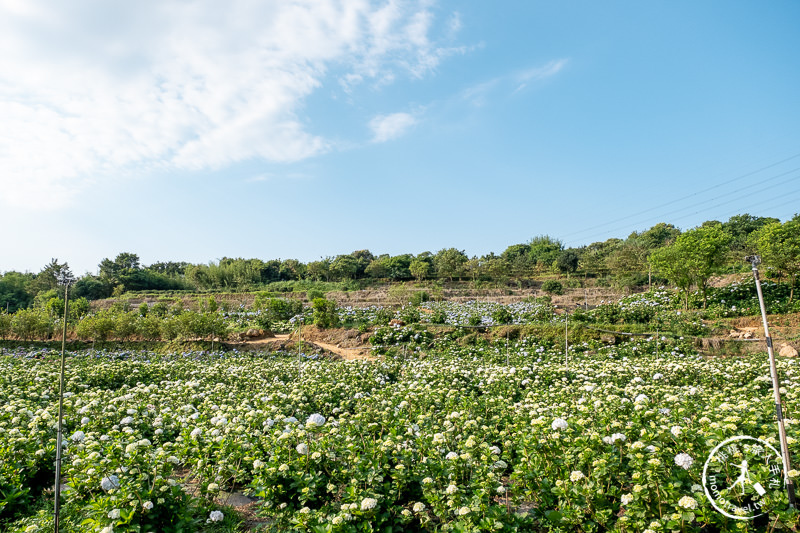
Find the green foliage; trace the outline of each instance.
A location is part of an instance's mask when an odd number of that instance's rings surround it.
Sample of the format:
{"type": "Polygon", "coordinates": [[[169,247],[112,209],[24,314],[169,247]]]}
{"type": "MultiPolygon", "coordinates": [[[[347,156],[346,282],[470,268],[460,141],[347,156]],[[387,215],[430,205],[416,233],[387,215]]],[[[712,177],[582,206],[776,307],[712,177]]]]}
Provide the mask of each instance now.
{"type": "Polygon", "coordinates": [[[112,286],[107,280],[88,274],[79,279],[71,289],[71,295],[74,297],[84,297],[89,300],[95,300],[109,297],[112,293],[112,286]]]}
{"type": "Polygon", "coordinates": [[[315,299],[320,298],[324,298],[325,294],[323,291],[316,289],[310,289],[307,293],[306,297],[308,301],[312,301],[315,299]]]}
{"type": "Polygon", "coordinates": [[[65,308],[65,302],[63,298],[57,297],[51,297],[47,302],[44,307],[49,316],[54,317],[63,317],[65,308]]]}
{"type": "Polygon", "coordinates": [[[708,280],[725,261],[725,254],[731,238],[723,230],[720,224],[692,229],[680,235],[672,245],[656,250],[651,254],[649,259],[654,268],[665,276],[683,292],[685,297],[685,308],[688,309],[689,291],[694,284],[701,290],[705,302],[706,298],[708,280]]]}
{"type": "Polygon", "coordinates": [[[556,268],[561,272],[565,274],[569,274],[574,272],[577,270],[579,262],[579,255],[575,249],[568,249],[561,252],[558,256],[555,263],[556,268]]]}
{"type": "Polygon", "coordinates": [[[303,303],[300,299],[284,298],[267,298],[265,299],[257,300],[258,308],[254,302],[254,308],[258,309],[262,318],[261,323],[264,327],[269,327],[269,324],[275,321],[287,321],[303,312],[303,303]]]}
{"type": "Polygon", "coordinates": [[[404,306],[400,311],[399,316],[402,321],[407,324],[414,324],[420,322],[420,312],[413,306],[404,306]]]}
{"type": "Polygon", "coordinates": [[[419,281],[425,280],[430,277],[433,271],[433,267],[431,261],[424,259],[416,258],[410,262],[409,269],[411,275],[419,281]]]}
{"type": "Polygon", "coordinates": [[[159,301],[152,305],[149,313],[157,317],[162,317],[166,316],[169,311],[168,305],[164,301],[159,301]]]}
{"type": "Polygon", "coordinates": [[[12,331],[12,316],[4,311],[0,311],[0,339],[7,339],[10,335],[12,331]]]}
{"type": "Polygon", "coordinates": [[[336,309],[336,302],[322,298],[313,299],[312,305],[313,313],[313,323],[321,328],[327,328],[336,327],[340,321],[336,309]]]}
{"type": "Polygon", "coordinates": [[[430,297],[426,291],[418,291],[414,291],[412,295],[409,303],[413,306],[418,306],[424,302],[430,301],[430,297]]]}
{"type": "Polygon", "coordinates": [[[79,338],[84,340],[103,341],[107,340],[114,332],[116,325],[116,319],[113,313],[106,311],[102,311],[94,315],[86,317],[77,324],[76,333],[79,338]]]}
{"type": "Polygon", "coordinates": [[[464,273],[464,269],[468,260],[466,254],[462,251],[452,248],[439,250],[433,258],[433,263],[439,277],[446,277],[452,281],[454,277],[461,277],[464,273]]]}
{"type": "Polygon", "coordinates": [[[758,250],[766,264],[779,270],[789,276],[791,289],[790,302],[793,297],[795,281],[800,270],[800,217],[796,216],[792,219],[782,224],[776,222],[768,224],[761,228],[756,235],[755,239],[758,250]]]}
{"type": "Polygon", "coordinates": [[[542,285],[542,290],[550,294],[560,295],[563,294],[563,285],[557,280],[550,279],[545,281],[542,285]]]}
{"type": "Polygon", "coordinates": [[[507,307],[498,307],[491,315],[494,324],[508,324],[512,322],[513,316],[507,307]]]}
{"type": "Polygon", "coordinates": [[[11,330],[16,337],[25,340],[31,340],[35,338],[49,338],[52,334],[54,328],[53,323],[45,310],[38,308],[32,309],[23,309],[19,310],[12,316],[11,323],[11,330]]]}
{"type": "Polygon", "coordinates": [[[26,287],[33,277],[29,274],[23,274],[11,271],[0,276],[0,310],[12,313],[20,309],[27,308],[33,303],[34,295],[27,290],[26,287]]]}
{"type": "Polygon", "coordinates": [[[69,314],[71,319],[79,319],[85,317],[90,311],[90,305],[88,300],[84,297],[81,297],[76,299],[71,299],[69,303],[69,314]]]}
{"type": "Polygon", "coordinates": [[[547,235],[540,235],[532,239],[529,243],[529,256],[532,263],[541,268],[548,268],[554,264],[558,257],[562,253],[563,247],[562,242],[547,235]]]}

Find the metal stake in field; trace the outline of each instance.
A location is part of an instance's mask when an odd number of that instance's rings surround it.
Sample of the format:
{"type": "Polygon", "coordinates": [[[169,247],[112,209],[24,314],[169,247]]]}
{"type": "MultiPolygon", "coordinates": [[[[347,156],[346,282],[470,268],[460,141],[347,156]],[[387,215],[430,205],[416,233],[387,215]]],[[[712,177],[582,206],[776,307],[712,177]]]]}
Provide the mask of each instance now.
{"type": "Polygon", "coordinates": [[[793,482],[788,473],[791,467],[786,434],[782,411],[780,391],[772,340],[769,332],[765,304],[759,278],[758,267],[761,261],[760,256],[747,256],[745,259],[751,263],[761,311],[768,354],[774,395],[776,413],[778,422],[779,435],[784,471],[784,475],[790,507],[796,507],[795,494],[793,482]]]}
{"type": "Polygon", "coordinates": [[[564,312],[565,320],[565,368],[569,369],[568,368],[568,346],[569,348],[568,341],[568,313],[565,308],[565,314],[564,312]]]}
{"type": "Polygon", "coordinates": [[[63,430],[63,407],[64,385],[65,361],[65,347],[68,316],[68,294],[69,282],[65,283],[65,303],[63,321],[62,342],[60,366],[60,380],[57,431],[56,450],[55,479],[54,528],[55,533],[59,533],[60,498],[61,488],[60,482],[63,430]]]}
{"type": "Polygon", "coordinates": [[[301,356],[302,346],[302,331],[303,319],[301,316],[299,320],[298,333],[298,370],[299,378],[302,379],[302,360],[301,356]]]}

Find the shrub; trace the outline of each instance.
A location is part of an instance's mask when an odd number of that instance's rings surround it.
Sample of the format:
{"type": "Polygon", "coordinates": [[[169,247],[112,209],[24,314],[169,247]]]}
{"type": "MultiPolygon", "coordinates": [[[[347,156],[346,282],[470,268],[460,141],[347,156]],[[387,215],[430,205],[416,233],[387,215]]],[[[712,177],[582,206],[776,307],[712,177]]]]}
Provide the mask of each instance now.
{"type": "Polygon", "coordinates": [[[560,295],[563,294],[563,286],[559,281],[555,280],[546,280],[542,286],[542,290],[550,294],[560,295]]]}
{"type": "Polygon", "coordinates": [[[5,339],[9,335],[11,331],[12,315],[4,312],[0,312],[0,339],[5,339]]]}
{"type": "Polygon", "coordinates": [[[500,307],[493,312],[492,313],[492,318],[495,324],[509,324],[513,318],[511,312],[505,307],[500,307]]]}
{"type": "Polygon", "coordinates": [[[322,298],[313,299],[312,305],[313,311],[313,323],[321,328],[330,328],[338,325],[339,319],[336,309],[336,302],[322,298]]]}
{"type": "Polygon", "coordinates": [[[429,295],[424,291],[418,291],[413,293],[410,300],[410,304],[415,307],[420,305],[422,303],[430,300],[429,295]]]}
{"type": "Polygon", "coordinates": [[[157,317],[163,317],[167,315],[169,308],[165,302],[159,301],[153,305],[150,309],[150,313],[157,317]]]}
{"type": "Polygon", "coordinates": [[[318,298],[324,298],[325,294],[324,292],[318,289],[311,289],[307,291],[307,299],[308,301],[312,301],[318,298]]]}

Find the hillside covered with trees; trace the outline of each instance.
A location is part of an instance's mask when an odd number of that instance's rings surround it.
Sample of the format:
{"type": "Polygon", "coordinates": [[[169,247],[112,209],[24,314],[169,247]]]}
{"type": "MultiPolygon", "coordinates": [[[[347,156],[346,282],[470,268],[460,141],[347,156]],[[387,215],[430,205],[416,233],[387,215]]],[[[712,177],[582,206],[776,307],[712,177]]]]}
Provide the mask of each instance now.
{"type": "Polygon", "coordinates": [[[71,299],[88,310],[88,301],[135,292],[182,291],[194,293],[275,291],[286,292],[333,286],[344,290],[357,289],[380,283],[406,281],[471,282],[474,286],[524,287],[539,279],[577,287],[587,285],[637,289],[664,282],[679,289],[688,303],[689,290],[698,289],[704,296],[711,275],[746,271],[750,267],[742,258],[753,253],[762,255],[768,276],[788,282],[794,299],[794,287],[800,266],[800,215],[782,223],[774,218],[745,215],[732,216],[727,222],[709,221],[683,232],[671,224],[661,223],[623,239],[614,238],[576,248],[566,248],[560,240],[544,234],[524,243],[512,244],[500,253],[469,257],[464,251],[453,248],[415,254],[375,255],[367,249],[305,263],[295,259],[225,258],[204,265],[171,260],[143,266],[135,253],[126,252],[100,261],[97,274],[86,274],[76,278],[67,264],[54,259],[37,273],[9,271],[0,276],[0,309],[8,313],[32,307],[55,309],[63,305],[63,282],[71,282],[71,299]]]}

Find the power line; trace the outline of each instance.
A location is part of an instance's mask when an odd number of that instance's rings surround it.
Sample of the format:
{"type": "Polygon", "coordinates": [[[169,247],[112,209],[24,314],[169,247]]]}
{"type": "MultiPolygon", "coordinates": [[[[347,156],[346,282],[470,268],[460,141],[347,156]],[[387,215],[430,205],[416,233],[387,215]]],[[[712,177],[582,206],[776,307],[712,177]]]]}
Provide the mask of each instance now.
{"type": "Polygon", "coordinates": [[[563,235],[561,238],[570,237],[595,230],[598,228],[615,224],[641,215],[650,213],[655,209],[660,209],[719,188],[729,184],[759,173],[763,171],[780,165],[786,162],[800,157],[800,152],[791,156],[753,171],[749,172],[711,186],[707,188],[693,193],[659,205],[654,208],[650,208],[603,223],[593,225],[592,229],[580,230],[563,235]]]}

